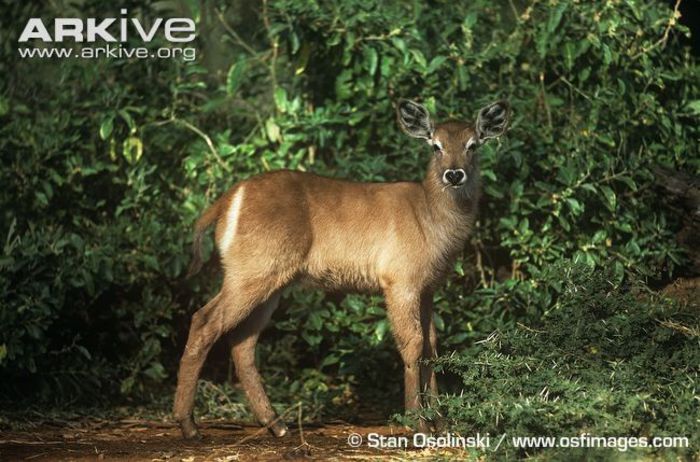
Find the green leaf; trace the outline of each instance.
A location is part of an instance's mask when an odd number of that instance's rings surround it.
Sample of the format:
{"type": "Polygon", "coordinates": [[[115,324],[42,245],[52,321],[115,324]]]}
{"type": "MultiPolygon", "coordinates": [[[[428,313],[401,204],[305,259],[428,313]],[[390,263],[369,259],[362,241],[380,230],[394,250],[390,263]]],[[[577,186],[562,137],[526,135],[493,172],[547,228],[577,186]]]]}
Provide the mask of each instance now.
{"type": "Polygon", "coordinates": [[[381,342],[384,338],[389,326],[387,319],[382,319],[376,323],[373,335],[376,342],[377,343],[381,342]]]}
{"type": "Polygon", "coordinates": [[[291,52],[292,54],[296,54],[300,47],[300,41],[298,36],[296,32],[292,31],[291,35],[291,39],[292,45],[291,52]]]}
{"type": "Polygon", "coordinates": [[[562,1],[556,9],[550,10],[550,14],[549,19],[547,25],[547,33],[549,34],[553,33],[560,23],[564,12],[568,7],[568,3],[562,1]]]}
{"type": "Polygon", "coordinates": [[[443,56],[438,56],[434,58],[433,58],[428,66],[428,68],[426,72],[427,74],[431,74],[439,68],[447,59],[447,57],[443,56]]]}
{"type": "Polygon", "coordinates": [[[619,261],[615,261],[613,268],[613,271],[616,278],[616,283],[620,284],[619,283],[623,280],[625,273],[623,264],[619,261]]]}
{"type": "MultiPolygon", "coordinates": [[[[0,97],[0,117],[1,117],[5,115],[9,112],[10,105],[9,107],[9,101],[5,98],[1,96],[0,97]]],[[[1,357],[0,360],[1,362],[1,357]]]]}
{"type": "Polygon", "coordinates": [[[610,64],[612,61],[612,53],[610,49],[607,44],[602,44],[601,48],[603,52],[603,62],[606,66],[610,64]]]}
{"type": "Polygon", "coordinates": [[[305,331],[305,332],[302,333],[302,338],[311,346],[315,346],[320,344],[323,338],[323,336],[319,334],[320,335],[313,335],[305,331]]]}
{"type": "Polygon", "coordinates": [[[436,330],[442,332],[445,328],[445,324],[443,319],[437,312],[433,312],[433,321],[435,325],[436,330]]]}
{"type": "Polygon", "coordinates": [[[597,230],[592,239],[593,244],[599,244],[603,242],[607,237],[607,232],[604,230],[597,230]]]}
{"type": "Polygon", "coordinates": [[[460,259],[458,259],[454,264],[454,269],[457,274],[461,276],[463,276],[465,275],[463,265],[463,261],[460,259]]]}
{"type": "Polygon", "coordinates": [[[617,178],[617,180],[622,182],[632,191],[637,191],[638,189],[637,185],[636,184],[632,178],[627,176],[621,176],[617,178]]]}
{"type": "Polygon", "coordinates": [[[316,331],[320,331],[323,325],[323,319],[319,312],[317,311],[312,311],[308,319],[308,325],[311,329],[316,331]]]}
{"type": "Polygon", "coordinates": [[[160,362],[153,362],[148,369],[144,370],[144,374],[151,379],[156,381],[160,381],[168,376],[167,375],[163,366],[160,362]]]}
{"type": "Polygon", "coordinates": [[[113,130],[114,122],[114,115],[110,115],[105,117],[102,122],[99,129],[99,135],[102,140],[107,140],[111,135],[113,130]]]}
{"type": "Polygon", "coordinates": [[[603,185],[598,188],[603,192],[605,199],[605,203],[607,207],[610,211],[615,211],[616,207],[616,195],[614,191],[608,185],[603,185]]]}
{"type": "Polygon", "coordinates": [[[134,386],[135,384],[135,377],[131,376],[123,380],[122,381],[120,385],[120,390],[122,394],[126,394],[130,392],[134,386]]]}
{"type": "Polygon", "coordinates": [[[447,343],[453,345],[460,344],[466,340],[468,338],[469,334],[465,332],[463,332],[452,336],[447,339],[447,343]]]}
{"type": "Polygon", "coordinates": [[[563,47],[563,53],[565,66],[568,72],[572,69],[575,60],[574,55],[575,51],[574,50],[575,45],[570,42],[566,42],[563,47]]]}
{"type": "Polygon", "coordinates": [[[286,90],[282,87],[279,86],[275,88],[274,94],[274,98],[277,109],[281,112],[286,112],[288,105],[287,94],[286,90]]]}
{"type": "Polygon", "coordinates": [[[222,157],[226,157],[236,152],[236,147],[230,144],[226,143],[221,143],[217,148],[217,150],[222,157]]]}
{"type": "Polygon", "coordinates": [[[571,210],[573,215],[576,216],[580,215],[583,212],[584,208],[578,200],[570,197],[565,199],[571,210]]]}
{"type": "Polygon", "coordinates": [[[337,364],[341,358],[337,355],[333,354],[330,355],[326,356],[323,360],[320,365],[321,368],[332,365],[337,364]]]}
{"type": "Polygon", "coordinates": [[[406,45],[404,40],[398,37],[393,37],[392,40],[393,45],[404,55],[406,54],[406,45]]]}
{"type": "Polygon", "coordinates": [[[371,47],[367,47],[369,48],[365,48],[364,57],[365,64],[365,68],[370,76],[376,73],[378,62],[378,54],[376,50],[371,47]]]}
{"type": "Polygon", "coordinates": [[[353,75],[351,70],[345,69],[340,73],[336,79],[335,85],[335,89],[337,97],[342,100],[348,99],[352,96],[352,92],[351,87],[353,75]]]}
{"type": "Polygon", "coordinates": [[[134,164],[138,162],[142,156],[143,152],[143,144],[140,138],[135,136],[131,136],[124,140],[123,145],[123,156],[130,164],[134,164]]]}
{"type": "Polygon", "coordinates": [[[420,67],[421,69],[425,69],[427,65],[427,61],[424,54],[419,50],[417,49],[411,49],[410,52],[413,56],[416,61],[416,62],[420,67]]]}
{"type": "Polygon", "coordinates": [[[700,115],[700,100],[694,100],[689,102],[688,102],[686,106],[689,111],[694,115],[700,115]]]}
{"type": "Polygon", "coordinates": [[[520,222],[518,227],[518,231],[521,236],[525,235],[528,233],[529,229],[529,219],[527,218],[523,218],[520,222]]]}
{"type": "Polygon", "coordinates": [[[246,63],[242,60],[235,63],[230,67],[227,75],[226,84],[226,93],[230,96],[235,96],[238,89],[242,80],[246,63]]]}
{"type": "Polygon", "coordinates": [[[136,125],[132,117],[126,109],[120,109],[118,112],[129,128],[130,134],[135,134],[136,130],[136,125]]]}
{"type": "Polygon", "coordinates": [[[266,121],[265,127],[268,138],[273,142],[277,142],[281,141],[281,129],[277,124],[274,119],[271,118],[266,121]]]}
{"type": "Polygon", "coordinates": [[[90,360],[93,358],[92,357],[89,352],[86,348],[80,345],[76,345],[76,349],[88,360],[90,360]]]}

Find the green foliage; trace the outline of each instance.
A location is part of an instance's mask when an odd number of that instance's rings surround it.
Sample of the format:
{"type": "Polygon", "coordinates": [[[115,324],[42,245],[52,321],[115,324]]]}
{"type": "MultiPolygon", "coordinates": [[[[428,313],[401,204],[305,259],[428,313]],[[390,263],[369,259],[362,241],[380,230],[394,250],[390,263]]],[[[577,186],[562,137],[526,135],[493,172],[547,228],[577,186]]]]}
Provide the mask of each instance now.
{"type": "Polygon", "coordinates": [[[700,370],[700,348],[700,321],[693,308],[684,308],[653,295],[641,286],[630,284],[621,286],[614,283],[614,267],[599,272],[580,265],[556,265],[543,281],[552,286],[560,286],[561,294],[540,319],[495,331],[487,339],[456,355],[441,357],[436,363],[439,370],[447,370],[458,374],[461,380],[460,391],[440,397],[440,408],[455,430],[515,436],[576,436],[586,433],[596,436],[672,436],[684,436],[690,438],[690,451],[698,446],[700,431],[696,417],[700,411],[696,395],[700,370]]]}
{"type": "MultiPolygon", "coordinates": [[[[680,218],[653,186],[650,166],[659,164],[699,173],[698,63],[675,42],[684,29],[662,3],[549,1],[395,2],[282,0],[252,7],[243,2],[183,2],[160,2],[128,10],[149,18],[188,11],[198,20],[198,60],[21,60],[15,51],[18,30],[3,28],[0,94],[0,183],[0,234],[4,242],[0,263],[0,370],[4,395],[57,400],[77,396],[142,395],[172,381],[191,313],[217,290],[218,268],[210,263],[194,281],[184,281],[192,223],[203,209],[235,182],[267,170],[290,168],[364,181],[421,180],[431,152],[423,145],[402,135],[395,125],[393,104],[400,96],[422,99],[438,118],[472,117],[480,106],[503,96],[512,101],[515,119],[507,136],[480,151],[485,193],[478,229],[445,288],[436,295],[436,319],[443,351],[463,350],[495,330],[524,319],[535,319],[557,298],[558,288],[541,285],[543,269],[569,257],[593,267],[612,267],[615,283],[640,270],[662,281],[683,267],[684,259],[673,238],[680,218]]],[[[278,402],[313,401],[312,415],[322,414],[326,405],[355,407],[358,396],[398,396],[400,368],[379,298],[353,296],[343,300],[292,290],[260,346],[264,373],[278,402]],[[361,384],[379,384],[364,392],[361,384]]],[[[95,1],[82,4],[79,14],[58,2],[43,5],[15,2],[7,6],[12,17],[104,16],[126,4],[95,1]]],[[[219,363],[207,371],[211,378],[223,366],[219,363]]],[[[158,38],[149,47],[165,46],[158,38]]]]}

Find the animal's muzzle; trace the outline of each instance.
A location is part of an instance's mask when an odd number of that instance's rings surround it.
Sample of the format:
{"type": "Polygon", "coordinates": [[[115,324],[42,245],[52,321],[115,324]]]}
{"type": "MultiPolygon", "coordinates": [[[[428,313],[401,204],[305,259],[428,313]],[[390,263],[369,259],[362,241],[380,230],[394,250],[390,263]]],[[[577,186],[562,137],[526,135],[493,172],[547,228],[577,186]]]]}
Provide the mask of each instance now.
{"type": "Polygon", "coordinates": [[[443,178],[443,182],[450,185],[454,186],[458,186],[463,184],[466,182],[467,176],[463,169],[449,169],[444,171],[443,178]]]}

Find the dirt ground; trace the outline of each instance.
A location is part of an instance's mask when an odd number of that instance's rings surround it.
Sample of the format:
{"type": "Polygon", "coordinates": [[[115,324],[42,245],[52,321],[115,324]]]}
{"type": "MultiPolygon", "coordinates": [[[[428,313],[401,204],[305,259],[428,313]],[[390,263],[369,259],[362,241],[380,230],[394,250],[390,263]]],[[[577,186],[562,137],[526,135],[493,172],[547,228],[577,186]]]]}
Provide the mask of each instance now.
{"type": "Polygon", "coordinates": [[[200,422],[203,437],[202,441],[183,441],[178,428],[169,422],[143,420],[97,421],[83,420],[76,422],[43,424],[28,431],[0,431],[0,461],[71,461],[75,460],[162,461],[192,462],[209,461],[221,462],[242,461],[311,460],[404,460],[431,459],[439,454],[435,451],[422,450],[370,449],[364,443],[357,449],[348,444],[349,435],[356,433],[366,439],[368,433],[374,432],[384,435],[408,434],[404,428],[392,426],[358,426],[339,422],[321,426],[304,425],[302,437],[298,428],[293,428],[287,437],[277,439],[258,426],[242,426],[217,422],[200,422]]]}

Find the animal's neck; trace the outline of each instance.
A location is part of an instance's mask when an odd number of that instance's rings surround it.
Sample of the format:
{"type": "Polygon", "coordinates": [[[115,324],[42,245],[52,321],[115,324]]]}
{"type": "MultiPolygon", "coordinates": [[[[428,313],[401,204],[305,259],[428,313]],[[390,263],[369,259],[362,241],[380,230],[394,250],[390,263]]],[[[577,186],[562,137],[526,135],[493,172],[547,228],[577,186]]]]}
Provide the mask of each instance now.
{"type": "Polygon", "coordinates": [[[427,228],[436,240],[442,243],[442,247],[449,252],[456,251],[462,248],[472,229],[475,220],[480,193],[480,178],[478,162],[475,160],[468,173],[468,178],[466,184],[459,188],[452,188],[443,184],[441,180],[441,173],[432,163],[422,184],[426,196],[427,210],[426,219],[423,225],[427,228]]]}

